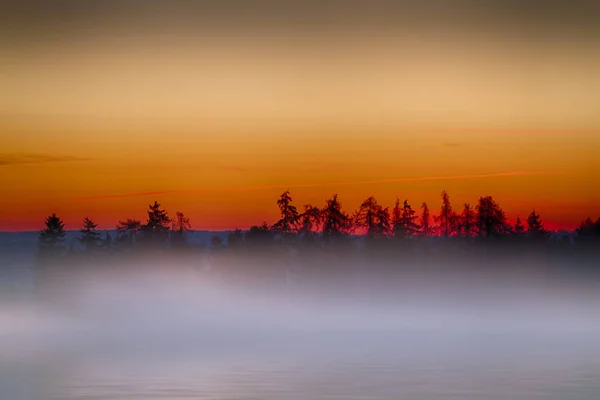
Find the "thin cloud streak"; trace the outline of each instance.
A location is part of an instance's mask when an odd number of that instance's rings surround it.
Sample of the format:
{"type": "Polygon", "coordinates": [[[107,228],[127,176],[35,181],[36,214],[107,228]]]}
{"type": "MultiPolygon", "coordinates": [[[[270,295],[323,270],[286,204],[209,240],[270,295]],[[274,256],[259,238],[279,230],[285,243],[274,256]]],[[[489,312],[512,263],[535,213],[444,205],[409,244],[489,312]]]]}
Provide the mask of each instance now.
{"type": "Polygon", "coordinates": [[[509,172],[485,174],[454,175],[448,176],[418,177],[410,177],[363,181],[341,182],[308,183],[302,184],[280,185],[264,185],[240,187],[220,188],[190,189],[169,190],[161,191],[121,194],[84,197],[75,200],[93,200],[112,199],[130,197],[137,197],[157,195],[177,193],[201,193],[211,191],[238,191],[297,188],[314,187],[343,186],[349,186],[406,182],[430,181],[439,180],[474,179],[531,175],[540,175],[557,174],[548,172],[529,172],[520,171],[516,172],[509,172]]]}
{"type": "Polygon", "coordinates": [[[422,133],[433,133],[456,134],[470,133],[483,134],[501,134],[524,135],[534,134],[545,135],[555,134],[560,135],[587,134],[600,134],[600,129],[574,129],[566,128],[562,129],[548,128],[547,129],[541,128],[472,128],[433,128],[413,128],[411,131],[422,133]]]}
{"type": "Polygon", "coordinates": [[[92,159],[86,158],[74,156],[60,156],[45,154],[14,153],[0,153],[0,166],[5,166],[25,164],[55,163],[60,162],[88,161],[92,159]]]}

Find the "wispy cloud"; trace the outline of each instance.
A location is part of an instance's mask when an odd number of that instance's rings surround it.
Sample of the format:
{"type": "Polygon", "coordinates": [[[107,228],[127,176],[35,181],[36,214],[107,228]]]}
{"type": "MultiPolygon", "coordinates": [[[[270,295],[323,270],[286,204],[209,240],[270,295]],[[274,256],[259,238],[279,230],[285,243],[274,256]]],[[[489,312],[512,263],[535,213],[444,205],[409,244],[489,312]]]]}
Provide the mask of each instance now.
{"type": "Polygon", "coordinates": [[[456,134],[488,134],[527,135],[531,134],[552,135],[595,134],[600,134],[600,129],[562,128],[564,129],[550,128],[483,128],[413,128],[412,131],[420,133],[433,133],[456,134]]]}
{"type": "Polygon", "coordinates": [[[548,172],[532,172],[519,171],[515,172],[510,172],[479,174],[455,175],[420,177],[406,177],[376,180],[358,181],[334,182],[322,182],[281,185],[263,185],[215,188],[167,190],[161,191],[120,194],[84,197],[76,200],[92,200],[111,199],[129,197],[136,197],[178,193],[197,193],[219,191],[221,192],[234,191],[264,190],[269,189],[284,189],[314,187],[325,187],[350,186],[407,182],[446,180],[469,179],[476,179],[532,175],[542,175],[555,174],[548,172]]]}
{"type": "Polygon", "coordinates": [[[84,161],[91,160],[88,158],[73,156],[60,156],[45,154],[17,153],[0,153],[0,166],[16,165],[21,164],[27,164],[50,163],[63,162],[84,161]]]}

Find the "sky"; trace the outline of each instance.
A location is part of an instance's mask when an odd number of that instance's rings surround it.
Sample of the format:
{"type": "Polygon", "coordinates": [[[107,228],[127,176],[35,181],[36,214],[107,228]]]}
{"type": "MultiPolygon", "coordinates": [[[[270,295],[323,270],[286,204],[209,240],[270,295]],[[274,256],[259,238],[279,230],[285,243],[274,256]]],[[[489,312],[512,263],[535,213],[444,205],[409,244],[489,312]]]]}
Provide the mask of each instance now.
{"type": "Polygon", "coordinates": [[[109,1],[59,1],[29,1],[0,7],[0,230],[39,230],[46,216],[55,212],[74,230],[87,215],[108,230],[124,218],[144,218],[147,205],[157,199],[170,213],[185,212],[195,229],[233,229],[277,220],[277,196],[289,188],[296,205],[321,205],[336,192],[349,212],[372,194],[385,206],[406,198],[416,209],[425,201],[437,211],[442,190],[447,190],[457,210],[487,194],[495,197],[510,218],[525,217],[534,207],[551,228],[574,228],[585,216],[600,217],[600,45],[600,7],[592,2],[514,1],[304,1],[109,1]]]}

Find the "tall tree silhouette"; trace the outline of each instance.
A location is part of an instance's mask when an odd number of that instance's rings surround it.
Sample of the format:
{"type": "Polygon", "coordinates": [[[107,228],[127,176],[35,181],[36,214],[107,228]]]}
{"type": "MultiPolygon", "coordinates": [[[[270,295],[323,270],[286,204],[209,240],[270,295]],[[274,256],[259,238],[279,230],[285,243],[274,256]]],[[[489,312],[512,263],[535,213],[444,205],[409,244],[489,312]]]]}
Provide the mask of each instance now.
{"type": "Polygon", "coordinates": [[[355,228],[361,228],[365,229],[367,235],[370,237],[380,236],[388,233],[390,224],[388,211],[381,206],[373,196],[372,196],[364,200],[354,216],[354,224],[355,228]]]}
{"type": "Polygon", "coordinates": [[[171,239],[172,245],[175,247],[184,247],[187,243],[187,233],[192,229],[191,224],[188,218],[184,214],[180,212],[176,212],[176,215],[172,222],[172,228],[173,233],[171,239]]]}
{"type": "Polygon", "coordinates": [[[126,243],[129,245],[135,245],[136,243],[138,233],[141,229],[142,225],[139,220],[132,219],[128,219],[125,221],[119,221],[116,226],[117,234],[117,239],[122,243],[126,243]]]}
{"type": "MultiPolygon", "coordinates": [[[[400,210],[400,217],[396,224],[394,228],[394,234],[404,238],[409,238],[414,236],[418,232],[419,228],[417,221],[418,217],[408,202],[408,200],[404,200],[402,208],[400,210]]],[[[397,205],[395,205],[394,210],[394,214],[396,214],[397,205]]]]}
{"type": "Polygon", "coordinates": [[[517,216],[517,219],[516,219],[513,231],[516,236],[521,236],[523,235],[525,230],[523,225],[519,216],[517,216]]]}
{"type": "Polygon", "coordinates": [[[149,205],[149,208],[147,212],[148,216],[147,222],[140,229],[143,234],[143,237],[146,242],[156,244],[161,243],[165,244],[168,239],[170,228],[171,219],[168,216],[166,210],[162,209],[160,204],[156,200],[153,204],[149,205]]]}
{"type": "Polygon", "coordinates": [[[424,236],[428,236],[430,232],[430,223],[431,217],[429,208],[426,202],[423,202],[421,208],[422,211],[421,216],[421,231],[423,235],[424,236]]]}
{"type": "Polygon", "coordinates": [[[452,234],[452,230],[454,215],[448,193],[444,190],[441,194],[442,202],[440,213],[436,218],[442,232],[443,236],[447,237],[452,234]]]}
{"type": "Polygon", "coordinates": [[[52,215],[46,218],[45,223],[46,228],[40,231],[39,236],[39,255],[42,257],[54,257],[62,254],[65,250],[65,236],[64,223],[54,212],[52,215]]]}
{"type": "Polygon", "coordinates": [[[342,205],[338,199],[338,195],[336,193],[332,198],[326,201],[326,205],[321,211],[323,226],[323,237],[327,240],[347,234],[352,225],[352,221],[348,214],[342,211],[342,205]]]}
{"type": "Polygon", "coordinates": [[[476,208],[476,219],[480,235],[485,237],[498,236],[507,232],[507,226],[505,213],[491,196],[486,196],[480,198],[476,208]]]}
{"type": "Polygon", "coordinates": [[[273,225],[272,229],[283,236],[287,237],[293,234],[296,228],[299,218],[299,213],[296,207],[291,204],[292,200],[289,190],[283,193],[282,193],[277,203],[281,213],[281,218],[273,225]]]}
{"type": "Polygon", "coordinates": [[[315,234],[315,230],[318,229],[321,221],[321,211],[318,207],[310,205],[304,205],[304,211],[299,217],[299,227],[298,231],[300,235],[304,238],[313,238],[315,234]]]}
{"type": "Polygon", "coordinates": [[[392,235],[395,237],[403,237],[402,224],[402,208],[400,204],[400,200],[397,196],[391,214],[391,225],[392,235]]]}
{"type": "Polygon", "coordinates": [[[462,213],[460,216],[460,224],[461,230],[465,237],[469,237],[473,236],[476,221],[475,217],[475,212],[470,204],[466,203],[465,202],[462,213]]]}
{"type": "Polygon", "coordinates": [[[381,236],[388,235],[390,232],[391,226],[389,208],[380,206],[377,211],[377,215],[376,234],[377,236],[381,236]]]}
{"type": "Polygon", "coordinates": [[[95,222],[88,217],[85,217],[82,224],[82,228],[80,231],[81,236],[78,239],[84,247],[87,252],[92,252],[97,251],[101,243],[100,233],[96,230],[98,226],[95,222]]]}
{"type": "Polygon", "coordinates": [[[540,240],[546,239],[549,233],[545,228],[539,214],[538,215],[534,209],[529,215],[527,219],[527,235],[532,238],[540,240]]]}

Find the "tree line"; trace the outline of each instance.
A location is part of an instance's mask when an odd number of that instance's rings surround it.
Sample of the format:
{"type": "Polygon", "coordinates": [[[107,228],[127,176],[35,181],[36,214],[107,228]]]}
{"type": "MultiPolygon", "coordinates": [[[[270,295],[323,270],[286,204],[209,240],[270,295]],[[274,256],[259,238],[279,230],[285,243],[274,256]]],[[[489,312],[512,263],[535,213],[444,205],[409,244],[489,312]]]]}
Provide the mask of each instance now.
{"type": "MultiPolygon", "coordinates": [[[[457,210],[453,207],[449,194],[445,191],[441,191],[441,204],[437,210],[431,210],[427,203],[423,203],[415,210],[407,199],[397,198],[393,207],[384,207],[372,195],[364,200],[354,212],[345,211],[337,194],[326,200],[322,207],[306,204],[300,209],[295,205],[289,191],[284,191],[276,202],[280,212],[280,218],[272,224],[251,225],[245,232],[240,229],[229,232],[226,247],[232,248],[270,243],[281,243],[288,246],[310,243],[324,246],[353,237],[363,237],[367,242],[384,241],[410,243],[409,241],[435,236],[449,239],[459,238],[471,242],[478,242],[509,238],[540,243],[548,242],[550,231],[546,229],[540,215],[533,209],[523,223],[519,216],[512,225],[507,219],[505,213],[496,200],[489,196],[480,197],[475,205],[465,203],[457,210]]],[[[192,228],[189,218],[179,211],[171,218],[158,201],[148,206],[146,222],[129,218],[118,222],[114,239],[109,233],[101,234],[96,223],[90,217],[84,217],[77,241],[81,244],[79,252],[91,255],[136,249],[161,249],[188,250],[193,248],[188,236],[192,228]]],[[[45,228],[39,233],[39,254],[42,258],[61,255],[66,251],[64,223],[55,213],[45,220],[45,228]]],[[[600,237],[600,217],[595,221],[587,217],[576,230],[579,238],[596,239],[600,237]]],[[[210,248],[216,250],[225,247],[218,235],[211,239],[210,248]]]]}

